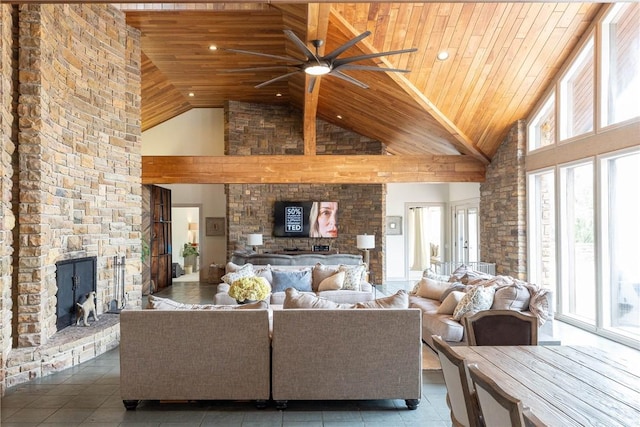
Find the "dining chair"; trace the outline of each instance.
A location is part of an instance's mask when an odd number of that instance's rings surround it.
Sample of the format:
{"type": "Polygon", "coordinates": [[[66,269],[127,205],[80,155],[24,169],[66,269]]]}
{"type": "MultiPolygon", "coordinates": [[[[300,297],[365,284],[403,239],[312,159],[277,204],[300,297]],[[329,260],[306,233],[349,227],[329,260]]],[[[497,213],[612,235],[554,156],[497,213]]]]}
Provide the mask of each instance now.
{"type": "Polygon", "coordinates": [[[486,426],[503,427],[545,427],[546,425],[535,416],[529,408],[524,408],[520,400],[509,394],[494,381],[480,370],[476,364],[469,365],[469,372],[475,389],[481,415],[484,421],[486,426]]]}
{"type": "Polygon", "coordinates": [[[447,405],[449,406],[451,419],[454,426],[475,427],[480,427],[483,425],[480,418],[480,414],[476,397],[473,388],[466,361],[462,358],[452,351],[451,347],[439,336],[433,334],[432,339],[440,361],[447,390],[447,405]]]}
{"type": "Polygon", "coordinates": [[[497,346],[504,345],[538,345],[538,320],[536,316],[523,313],[513,310],[483,310],[464,318],[464,331],[468,345],[476,345],[480,346],[489,345],[497,346]]]}

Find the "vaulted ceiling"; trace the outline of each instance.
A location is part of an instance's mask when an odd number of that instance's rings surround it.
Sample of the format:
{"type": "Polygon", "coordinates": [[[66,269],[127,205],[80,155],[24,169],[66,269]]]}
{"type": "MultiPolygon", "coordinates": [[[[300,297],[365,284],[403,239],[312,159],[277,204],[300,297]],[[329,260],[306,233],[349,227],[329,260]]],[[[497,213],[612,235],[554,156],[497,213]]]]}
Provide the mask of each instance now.
{"type": "Polygon", "coordinates": [[[306,121],[316,117],[383,142],[389,153],[398,155],[463,154],[488,162],[515,121],[527,117],[575,46],[588,29],[602,5],[587,3],[535,3],[323,3],[319,4],[249,3],[230,3],[162,5],[163,11],[152,10],[153,5],[120,5],[126,13],[128,23],[141,31],[142,68],[142,128],[149,129],[192,108],[223,106],[226,100],[292,105],[304,111],[306,121]],[[224,49],[243,49],[275,55],[301,56],[294,44],[285,37],[283,29],[291,29],[301,40],[324,39],[326,53],[368,29],[372,34],[344,53],[342,57],[417,47],[417,52],[378,58],[361,64],[411,69],[407,74],[365,71],[351,71],[347,73],[370,86],[365,90],[333,76],[323,76],[313,93],[306,92],[305,74],[301,73],[258,89],[256,85],[288,71],[278,70],[231,73],[224,70],[283,64],[274,59],[229,52],[224,49]],[[440,62],[436,57],[440,51],[448,51],[449,59],[440,62]],[[219,50],[209,50],[210,45],[218,46],[219,50]]]}

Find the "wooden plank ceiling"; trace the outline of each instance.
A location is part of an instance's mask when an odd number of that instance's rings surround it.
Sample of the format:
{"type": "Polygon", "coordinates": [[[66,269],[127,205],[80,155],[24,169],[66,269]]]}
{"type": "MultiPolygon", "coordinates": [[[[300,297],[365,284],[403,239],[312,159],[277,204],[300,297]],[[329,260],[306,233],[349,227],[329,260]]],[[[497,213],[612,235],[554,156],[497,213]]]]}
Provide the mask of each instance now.
{"type": "MultiPolygon", "coordinates": [[[[154,5],[121,5],[129,24],[140,29],[143,57],[142,80],[142,127],[146,130],[191,108],[223,106],[226,100],[294,105],[327,121],[384,142],[389,153],[399,155],[466,154],[486,163],[493,156],[508,130],[517,119],[526,118],[593,20],[602,5],[587,3],[333,3],[325,5],[285,4],[218,3],[190,6],[205,10],[170,10],[170,5],[162,5],[164,11],[140,10],[154,5]],[[356,71],[348,73],[371,86],[365,90],[332,76],[321,77],[317,94],[307,94],[303,72],[256,90],[255,85],[285,73],[284,69],[255,72],[229,73],[224,70],[283,64],[273,59],[208,49],[210,45],[280,55],[300,57],[299,51],[283,34],[283,29],[291,29],[303,40],[309,40],[308,34],[326,34],[326,53],[368,29],[372,34],[340,57],[416,47],[418,52],[380,58],[362,64],[411,69],[408,74],[356,71]],[[439,61],[435,56],[445,49],[449,54],[449,60],[439,61]]],[[[187,5],[173,5],[177,9],[187,5]]]]}

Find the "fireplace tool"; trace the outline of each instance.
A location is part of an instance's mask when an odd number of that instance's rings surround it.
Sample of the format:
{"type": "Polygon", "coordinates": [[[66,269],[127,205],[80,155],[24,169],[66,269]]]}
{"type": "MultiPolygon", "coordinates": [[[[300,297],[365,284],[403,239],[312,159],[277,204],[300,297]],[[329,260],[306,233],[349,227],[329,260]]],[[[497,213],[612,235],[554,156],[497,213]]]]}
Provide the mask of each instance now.
{"type": "Polygon", "coordinates": [[[119,314],[126,305],[125,288],[125,256],[119,257],[114,255],[114,263],[113,261],[114,269],[114,299],[111,300],[109,304],[109,308],[107,312],[113,314],[119,314]]]}

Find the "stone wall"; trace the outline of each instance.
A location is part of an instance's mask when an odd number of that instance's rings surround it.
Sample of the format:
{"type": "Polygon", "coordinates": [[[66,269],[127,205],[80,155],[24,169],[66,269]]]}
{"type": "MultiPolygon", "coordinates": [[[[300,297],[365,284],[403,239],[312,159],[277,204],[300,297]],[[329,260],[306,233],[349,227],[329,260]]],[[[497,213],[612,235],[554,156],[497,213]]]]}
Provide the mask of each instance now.
{"type": "MultiPolygon", "coordinates": [[[[17,320],[9,338],[3,328],[3,345],[13,338],[20,350],[12,350],[2,368],[7,368],[5,386],[46,374],[55,368],[44,366],[55,356],[41,351],[56,332],[56,261],[96,255],[98,269],[97,286],[98,314],[103,314],[109,301],[115,298],[113,256],[126,256],[125,290],[129,307],[141,306],[141,162],[140,97],[140,36],[138,31],[127,27],[124,14],[109,5],[22,5],[18,16],[20,57],[19,103],[16,110],[19,116],[18,179],[13,181],[13,190],[19,189],[19,206],[17,218],[18,237],[12,246],[17,274],[12,286],[15,290],[13,316],[17,320]]],[[[117,331],[110,325],[107,332],[96,330],[78,343],[71,342],[59,347],[62,360],[56,366],[67,367],[110,348],[105,342],[117,341],[117,331]],[[87,348],[87,341],[95,342],[91,349],[87,348]]],[[[3,281],[3,296],[8,285],[3,281]]],[[[4,98],[2,108],[7,108],[4,98]]]]}
{"type": "Polygon", "coordinates": [[[526,190],[526,173],[525,169],[526,139],[526,122],[518,121],[512,128],[496,153],[487,169],[485,181],[480,185],[480,229],[481,257],[483,261],[496,263],[497,274],[509,275],[525,280],[527,273],[527,255],[526,190]]]}
{"type": "Polygon", "coordinates": [[[12,275],[13,231],[15,224],[15,217],[12,207],[14,169],[13,164],[17,124],[15,106],[15,81],[17,77],[17,50],[16,45],[17,30],[14,20],[17,14],[15,8],[8,4],[0,4],[0,174],[1,178],[0,183],[0,395],[4,395],[5,363],[12,346],[11,332],[12,318],[12,275]]]}
{"type": "MultiPolygon", "coordinates": [[[[269,252],[292,248],[308,250],[315,244],[329,245],[333,249],[345,253],[360,253],[356,247],[356,235],[365,234],[376,234],[376,249],[371,251],[371,269],[374,281],[380,281],[383,277],[384,225],[386,193],[386,186],[379,184],[362,185],[272,184],[257,184],[247,185],[234,184],[226,185],[228,233],[228,259],[234,250],[246,249],[246,236],[250,233],[263,233],[264,244],[259,250],[269,252]],[[277,238],[272,235],[274,201],[338,201],[339,238],[277,238]]],[[[294,108],[270,105],[228,102],[225,109],[225,150],[227,155],[302,155],[304,151],[302,128],[302,113],[294,108]]],[[[340,128],[321,120],[317,120],[317,154],[384,154],[384,147],[382,143],[340,128]]]]}

